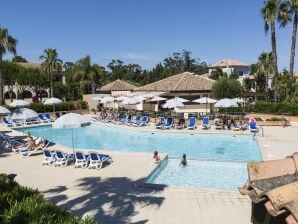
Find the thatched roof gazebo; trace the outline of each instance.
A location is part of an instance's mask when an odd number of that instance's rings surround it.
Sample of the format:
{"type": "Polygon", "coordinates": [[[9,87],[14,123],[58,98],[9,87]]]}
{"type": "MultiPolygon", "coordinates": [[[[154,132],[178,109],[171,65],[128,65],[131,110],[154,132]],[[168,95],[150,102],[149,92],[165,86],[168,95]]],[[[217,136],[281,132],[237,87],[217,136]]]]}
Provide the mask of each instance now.
{"type": "Polygon", "coordinates": [[[157,92],[162,92],[162,91],[170,93],[196,93],[211,92],[211,90],[212,86],[215,81],[206,77],[198,75],[188,72],[183,72],[185,73],[178,74],[158,81],[135,89],[135,91],[157,92]]]}
{"type": "Polygon", "coordinates": [[[96,90],[96,92],[101,93],[111,93],[113,91],[132,91],[136,88],[137,88],[136,86],[129,83],[125,81],[118,79],[114,81],[107,84],[96,90]]]}

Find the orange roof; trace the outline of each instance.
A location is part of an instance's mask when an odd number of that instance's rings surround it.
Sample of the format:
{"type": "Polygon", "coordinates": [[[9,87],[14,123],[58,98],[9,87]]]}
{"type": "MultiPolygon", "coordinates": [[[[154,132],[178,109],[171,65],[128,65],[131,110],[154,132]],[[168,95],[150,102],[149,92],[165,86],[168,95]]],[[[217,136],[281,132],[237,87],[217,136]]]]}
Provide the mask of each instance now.
{"type": "Polygon", "coordinates": [[[105,85],[98,89],[96,90],[99,92],[103,92],[120,91],[133,91],[136,87],[136,86],[129,83],[125,81],[118,79],[105,85]]]}
{"type": "MultiPolygon", "coordinates": [[[[265,202],[264,206],[269,214],[274,217],[284,214],[286,223],[297,224],[298,222],[298,153],[284,159],[258,162],[252,162],[248,164],[248,181],[240,190],[241,193],[249,196],[254,203],[265,202]]],[[[254,217],[254,212],[251,216],[254,217]]]]}
{"type": "Polygon", "coordinates": [[[250,65],[246,64],[236,60],[228,59],[229,60],[224,60],[213,64],[208,67],[212,68],[221,67],[226,67],[241,66],[250,67],[250,65]]]}

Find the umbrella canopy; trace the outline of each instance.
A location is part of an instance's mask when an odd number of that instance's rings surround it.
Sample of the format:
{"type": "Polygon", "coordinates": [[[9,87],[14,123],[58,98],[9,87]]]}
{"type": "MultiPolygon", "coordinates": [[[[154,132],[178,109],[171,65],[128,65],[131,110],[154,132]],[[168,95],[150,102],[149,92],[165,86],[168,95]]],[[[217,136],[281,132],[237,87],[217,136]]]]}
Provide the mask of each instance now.
{"type": "Polygon", "coordinates": [[[232,99],[224,98],[226,99],[222,99],[218,101],[217,102],[214,106],[217,107],[223,108],[234,107],[238,107],[238,104],[232,99]]]}
{"type": "Polygon", "coordinates": [[[233,102],[240,103],[244,103],[245,101],[243,99],[237,98],[232,99],[235,101],[233,102]]]}
{"type": "Polygon", "coordinates": [[[96,96],[91,98],[93,100],[94,100],[98,101],[102,99],[104,97],[96,96]]]}
{"type": "Polygon", "coordinates": [[[53,128],[56,129],[71,129],[72,131],[72,140],[73,154],[74,152],[74,145],[73,130],[74,128],[78,128],[90,125],[91,124],[90,120],[86,117],[82,115],[75,113],[69,113],[62,116],[56,120],[55,121],[52,125],[53,128]]]}
{"type": "Polygon", "coordinates": [[[124,100],[123,99],[122,104],[127,105],[133,105],[141,103],[140,102],[138,99],[134,98],[128,98],[124,100]]]}
{"type": "Polygon", "coordinates": [[[115,98],[111,96],[107,96],[103,97],[100,101],[102,103],[103,103],[106,102],[104,103],[112,102],[116,99],[115,98]]]}
{"type": "Polygon", "coordinates": [[[62,103],[62,100],[57,98],[53,98],[55,97],[47,99],[44,103],[46,105],[54,105],[62,103]]]}
{"type": "Polygon", "coordinates": [[[155,96],[149,101],[151,102],[155,102],[164,101],[168,99],[162,97],[156,96],[155,96]]]}
{"type": "Polygon", "coordinates": [[[206,97],[204,97],[191,101],[193,102],[203,104],[210,104],[218,102],[217,101],[217,100],[206,97]]]}
{"type": "Polygon", "coordinates": [[[145,99],[144,96],[139,95],[132,97],[134,98],[138,101],[140,102],[144,100],[145,99]]]}
{"type": "Polygon", "coordinates": [[[26,108],[18,108],[20,109],[16,109],[16,111],[12,114],[11,119],[16,120],[22,120],[33,119],[38,117],[38,115],[34,110],[26,108]]]}
{"type": "Polygon", "coordinates": [[[28,102],[24,100],[15,100],[9,105],[12,107],[23,107],[29,105],[29,102],[28,102]]]}
{"type": "Polygon", "coordinates": [[[0,106],[0,114],[10,114],[11,112],[6,108],[2,106],[0,106]]]}
{"type": "Polygon", "coordinates": [[[175,98],[176,99],[172,99],[167,101],[166,102],[162,107],[164,108],[168,108],[170,109],[178,107],[184,107],[184,104],[175,98]]]}
{"type": "Polygon", "coordinates": [[[190,101],[179,97],[175,97],[174,99],[182,103],[183,103],[190,101]]]}
{"type": "Polygon", "coordinates": [[[129,97],[124,96],[120,96],[116,98],[116,101],[123,101],[129,97]]]}
{"type": "Polygon", "coordinates": [[[82,115],[75,113],[68,113],[55,120],[55,121],[52,125],[52,127],[56,129],[71,128],[79,128],[85,126],[87,126],[91,124],[90,120],[86,117],[82,115]]]}

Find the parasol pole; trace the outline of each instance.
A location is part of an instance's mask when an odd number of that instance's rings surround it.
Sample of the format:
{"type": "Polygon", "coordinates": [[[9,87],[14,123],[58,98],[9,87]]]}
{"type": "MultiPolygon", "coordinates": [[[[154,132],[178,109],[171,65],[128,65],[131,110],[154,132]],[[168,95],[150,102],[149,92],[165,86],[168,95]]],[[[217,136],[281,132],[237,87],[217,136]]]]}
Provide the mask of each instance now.
{"type": "Polygon", "coordinates": [[[72,131],[72,142],[73,154],[75,153],[74,150],[74,143],[73,132],[73,128],[71,129],[72,131]]]}

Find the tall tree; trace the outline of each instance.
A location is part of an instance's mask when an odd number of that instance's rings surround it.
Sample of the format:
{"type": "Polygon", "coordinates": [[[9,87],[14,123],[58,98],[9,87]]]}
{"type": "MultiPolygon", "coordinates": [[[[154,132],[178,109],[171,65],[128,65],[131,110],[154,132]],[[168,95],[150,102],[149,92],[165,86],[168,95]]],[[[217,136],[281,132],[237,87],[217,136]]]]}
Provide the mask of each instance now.
{"type": "Polygon", "coordinates": [[[269,77],[269,75],[273,74],[274,70],[273,56],[271,52],[269,53],[267,53],[263,52],[258,58],[258,60],[256,72],[256,76],[258,76],[260,74],[264,74],[266,78],[266,82],[265,87],[266,92],[268,92],[269,87],[268,83],[269,77]]]}
{"type": "Polygon", "coordinates": [[[8,88],[8,94],[11,102],[12,102],[13,94],[13,89],[16,85],[17,77],[20,71],[21,70],[22,70],[21,66],[13,62],[7,61],[3,61],[2,64],[3,71],[4,85],[6,85],[8,88]]]}
{"type": "Polygon", "coordinates": [[[277,77],[278,75],[277,55],[276,35],[276,31],[275,24],[278,17],[278,13],[280,2],[279,0],[264,0],[264,5],[261,11],[265,24],[265,29],[266,35],[269,31],[270,28],[271,36],[271,43],[273,60],[274,68],[274,76],[277,77]]]}
{"type": "Polygon", "coordinates": [[[49,48],[44,50],[44,54],[40,56],[40,60],[43,60],[42,65],[43,70],[49,74],[50,76],[50,97],[54,96],[53,95],[53,76],[54,72],[61,72],[62,68],[62,60],[58,58],[58,54],[56,50],[57,49],[49,48]]]}
{"type": "Polygon", "coordinates": [[[12,62],[21,62],[26,63],[27,61],[24,57],[17,55],[16,55],[12,58],[12,62]]]}
{"type": "Polygon", "coordinates": [[[297,30],[298,22],[298,0],[291,0],[291,11],[293,15],[293,20],[292,37],[291,47],[290,60],[290,71],[289,71],[292,76],[294,75],[294,63],[295,59],[296,43],[297,30]]]}
{"type": "Polygon", "coordinates": [[[5,54],[8,52],[10,52],[14,54],[15,56],[16,52],[16,48],[17,40],[11,36],[6,28],[1,28],[0,26],[0,104],[2,105],[4,102],[4,94],[3,96],[4,88],[4,84],[2,66],[2,62],[4,54],[5,54]]]}
{"type": "Polygon", "coordinates": [[[91,59],[89,55],[87,55],[74,63],[68,62],[67,61],[64,65],[65,71],[66,73],[67,83],[73,83],[71,84],[78,83],[81,88],[83,94],[87,94],[94,93],[97,86],[101,85],[104,81],[105,75],[105,68],[97,64],[96,63],[92,64],[91,59]]]}
{"type": "Polygon", "coordinates": [[[292,21],[293,22],[292,31],[291,43],[290,58],[289,71],[290,75],[294,76],[294,64],[295,60],[296,40],[297,31],[298,19],[298,0],[285,0],[280,4],[279,11],[279,21],[281,24],[281,26],[285,26],[292,21]]]}

